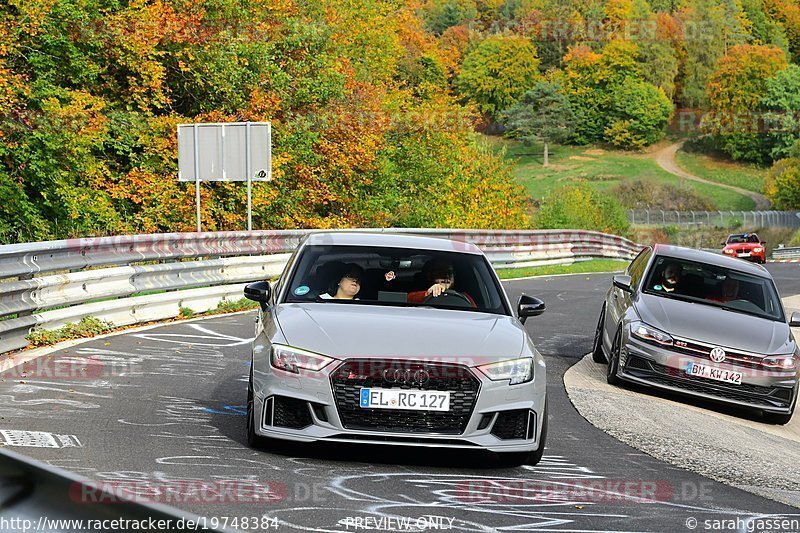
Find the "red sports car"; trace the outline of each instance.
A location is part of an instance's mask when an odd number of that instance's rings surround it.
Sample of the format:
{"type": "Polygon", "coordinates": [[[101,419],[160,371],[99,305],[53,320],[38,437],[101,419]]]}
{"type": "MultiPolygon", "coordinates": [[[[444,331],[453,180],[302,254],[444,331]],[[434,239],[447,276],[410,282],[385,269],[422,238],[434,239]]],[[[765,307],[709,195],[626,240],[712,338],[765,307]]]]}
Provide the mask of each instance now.
{"type": "Polygon", "coordinates": [[[743,234],[733,234],[728,237],[726,241],[720,244],[724,246],[722,253],[731,257],[736,257],[762,264],[766,262],[765,241],[761,241],[756,233],[745,233],[743,234]]]}

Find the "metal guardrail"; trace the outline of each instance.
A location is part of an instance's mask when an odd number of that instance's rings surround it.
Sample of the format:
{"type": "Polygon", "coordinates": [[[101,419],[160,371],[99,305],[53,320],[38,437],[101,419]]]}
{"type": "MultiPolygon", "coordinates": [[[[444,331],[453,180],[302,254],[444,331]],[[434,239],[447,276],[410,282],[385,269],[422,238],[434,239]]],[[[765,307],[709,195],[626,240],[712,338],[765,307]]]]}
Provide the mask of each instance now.
{"type": "Polygon", "coordinates": [[[800,211],[674,211],[650,209],[628,210],[628,219],[632,224],[645,225],[676,225],[684,227],[701,226],[709,226],[725,228],[741,227],[756,228],[777,227],[800,228],[800,211]]]}
{"type": "Polygon", "coordinates": [[[800,247],[786,247],[782,248],[774,248],[772,252],[772,258],[777,260],[796,259],[800,259],[800,247]]]}
{"type": "MultiPolygon", "coordinates": [[[[199,313],[213,308],[221,301],[242,298],[243,283],[277,277],[287,262],[290,253],[310,230],[272,231],[142,235],[68,240],[0,246],[0,278],[19,278],[0,283],[0,317],[8,317],[0,322],[0,354],[22,348],[28,344],[26,338],[33,328],[54,329],[89,316],[111,321],[118,327],[177,317],[182,306],[199,313]],[[133,264],[142,262],[158,262],[154,264],[133,264]],[[224,256],[212,260],[207,256],[224,256]]],[[[361,231],[392,233],[410,233],[474,243],[483,249],[495,267],[510,268],[570,262],[595,257],[631,259],[641,248],[627,239],[597,232],[574,230],[544,230],[516,231],[417,229],[374,229],[361,231]]]]}

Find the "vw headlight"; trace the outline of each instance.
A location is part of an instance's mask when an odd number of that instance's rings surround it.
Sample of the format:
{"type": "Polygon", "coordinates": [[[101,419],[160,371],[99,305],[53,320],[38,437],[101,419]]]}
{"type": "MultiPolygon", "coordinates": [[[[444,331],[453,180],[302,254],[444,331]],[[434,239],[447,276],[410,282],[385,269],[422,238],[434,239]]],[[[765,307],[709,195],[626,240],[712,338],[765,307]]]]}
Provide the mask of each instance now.
{"type": "Polygon", "coordinates": [[[761,364],[768,368],[778,370],[795,370],[798,366],[798,358],[790,354],[786,355],[769,356],[762,359],[761,364]]]}
{"type": "Polygon", "coordinates": [[[494,381],[498,381],[509,380],[510,385],[525,383],[533,379],[533,358],[520,358],[516,359],[482,365],[477,368],[490,379],[494,381]]]}
{"type": "Polygon", "coordinates": [[[282,345],[275,344],[272,346],[271,361],[272,367],[285,371],[299,374],[300,370],[319,371],[330,363],[335,360],[329,357],[317,354],[307,351],[282,345]]]}
{"type": "Polygon", "coordinates": [[[643,322],[637,321],[631,323],[631,332],[633,336],[645,341],[662,345],[669,346],[673,344],[673,338],[668,334],[643,322]]]}

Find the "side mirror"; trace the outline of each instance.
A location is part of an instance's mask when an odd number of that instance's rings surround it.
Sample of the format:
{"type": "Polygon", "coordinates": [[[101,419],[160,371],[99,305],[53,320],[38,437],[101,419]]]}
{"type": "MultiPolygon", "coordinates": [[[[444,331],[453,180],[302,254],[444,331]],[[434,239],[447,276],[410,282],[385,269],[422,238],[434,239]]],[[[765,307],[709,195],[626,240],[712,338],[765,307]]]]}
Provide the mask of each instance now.
{"type": "Polygon", "coordinates": [[[624,291],[630,293],[634,293],[631,285],[632,281],[631,277],[626,275],[619,274],[613,276],[613,285],[618,288],[624,291]]]}
{"type": "Polygon", "coordinates": [[[763,245],[767,244],[767,241],[761,241],[760,244],[763,245]]]}
{"type": "Polygon", "coordinates": [[[800,327],[800,312],[793,312],[790,319],[789,323],[790,327],[800,327]]]}
{"type": "Polygon", "coordinates": [[[523,294],[519,297],[517,312],[520,322],[524,324],[527,318],[529,317],[541,315],[545,311],[546,307],[544,302],[538,298],[523,294]]]}
{"type": "Polygon", "coordinates": [[[720,246],[725,246],[726,244],[726,242],[720,242],[720,246]]]}
{"type": "Polygon", "coordinates": [[[271,287],[269,281],[261,281],[246,285],[244,289],[244,294],[246,298],[260,303],[261,309],[265,311],[267,309],[269,300],[271,295],[271,287]]]}

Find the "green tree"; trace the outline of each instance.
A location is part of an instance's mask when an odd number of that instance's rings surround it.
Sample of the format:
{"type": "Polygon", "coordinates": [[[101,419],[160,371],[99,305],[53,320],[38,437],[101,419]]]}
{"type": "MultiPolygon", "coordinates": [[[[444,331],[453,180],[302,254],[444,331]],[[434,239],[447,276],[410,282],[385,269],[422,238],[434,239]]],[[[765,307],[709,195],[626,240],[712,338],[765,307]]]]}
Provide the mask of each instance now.
{"type": "Polygon", "coordinates": [[[437,35],[441,35],[447,29],[478,18],[478,11],[477,6],[474,0],[429,0],[423,8],[423,16],[428,30],[437,35]]]}
{"type": "Polygon", "coordinates": [[[498,113],[510,107],[541,78],[538,68],[539,62],[535,45],[527,38],[514,35],[496,35],[486,39],[476,46],[464,59],[456,85],[462,97],[475,103],[481,112],[494,117],[498,113]]]}
{"type": "Polygon", "coordinates": [[[618,147],[640,149],[656,142],[664,136],[664,128],[671,118],[674,106],[661,89],[647,82],[631,80],[627,83],[618,86],[613,95],[612,123],[604,131],[606,140],[618,147]]]}
{"type": "Polygon", "coordinates": [[[540,140],[544,143],[543,154],[543,165],[547,166],[549,162],[549,143],[562,142],[573,134],[576,118],[568,99],[561,91],[561,86],[554,82],[540,82],[532,89],[523,95],[519,102],[503,113],[501,120],[509,130],[507,135],[518,138],[529,144],[532,140],[540,140]]]}
{"type": "Polygon", "coordinates": [[[769,140],[771,158],[775,160],[790,156],[793,148],[800,138],[800,66],[790,65],[766,81],[766,94],[761,98],[760,107],[766,111],[764,118],[764,127],[769,140]]]}

